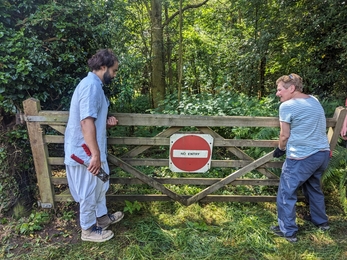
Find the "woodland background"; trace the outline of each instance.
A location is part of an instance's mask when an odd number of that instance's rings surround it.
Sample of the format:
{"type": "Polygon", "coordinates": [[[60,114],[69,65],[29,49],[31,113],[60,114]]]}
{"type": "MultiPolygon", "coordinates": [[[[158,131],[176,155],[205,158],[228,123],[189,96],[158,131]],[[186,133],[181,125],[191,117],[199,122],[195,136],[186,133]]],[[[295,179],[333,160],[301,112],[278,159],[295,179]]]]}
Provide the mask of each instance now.
{"type": "Polygon", "coordinates": [[[282,0],[253,0],[217,0],[175,1],[145,0],[111,1],[95,0],[91,1],[5,0],[0,2],[0,92],[2,114],[11,113],[21,110],[23,100],[29,97],[39,98],[44,109],[67,110],[73,89],[87,71],[86,60],[100,48],[112,48],[121,60],[120,71],[116,82],[111,86],[109,94],[117,100],[116,111],[144,112],[146,108],[157,108],[168,99],[182,99],[183,95],[206,94],[213,98],[223,91],[242,93],[249,97],[263,97],[274,93],[276,79],[281,75],[295,72],[304,78],[306,92],[315,94],[321,98],[345,98],[347,79],[347,10],[345,1],[333,0],[282,0]],[[142,99],[149,105],[136,107],[135,99],[142,99]]]}
{"type": "MultiPolygon", "coordinates": [[[[22,102],[29,97],[38,98],[43,110],[68,110],[70,99],[76,85],[88,73],[87,60],[100,48],[112,48],[120,60],[120,70],[113,84],[105,89],[111,101],[111,112],[223,115],[277,116],[278,102],[274,95],[276,79],[284,74],[297,73],[304,78],[304,92],[317,96],[324,106],[327,116],[331,116],[336,106],[343,106],[347,93],[347,2],[340,0],[182,0],[75,0],[1,0],[0,6],[0,214],[13,214],[13,207],[19,203],[23,203],[30,208],[37,194],[35,174],[26,128],[22,116],[22,102]]],[[[248,130],[236,132],[237,138],[254,137],[248,130]]],[[[337,161],[338,167],[345,169],[345,157],[337,161]]],[[[344,175],[340,170],[338,184],[344,175]]]]}
{"type": "MultiPolygon", "coordinates": [[[[347,5],[345,0],[119,0],[0,0],[0,252],[0,257],[23,259],[246,259],[347,259],[346,218],[347,149],[344,141],[340,140],[323,180],[331,229],[328,233],[318,232],[314,226],[300,218],[305,212],[304,207],[298,207],[299,245],[290,245],[285,240],[275,239],[269,234],[268,228],[271,222],[276,222],[276,207],[270,203],[226,203],[202,205],[198,204],[186,207],[173,203],[125,203],[126,218],[115,228],[116,238],[102,246],[79,242],[76,204],[61,203],[56,211],[45,211],[37,208],[38,192],[35,173],[27,131],[22,114],[22,102],[31,96],[41,101],[42,110],[68,110],[71,97],[77,83],[88,73],[87,60],[100,48],[112,48],[120,60],[119,72],[113,83],[106,90],[111,102],[110,112],[256,116],[277,116],[279,103],[275,95],[277,77],[295,72],[304,78],[304,91],[319,98],[325,110],[327,117],[331,117],[337,106],[344,106],[347,95],[347,5]]],[[[278,138],[278,129],[262,130],[235,127],[219,129],[223,136],[236,139],[278,138]]],[[[256,191],[265,195],[275,190],[264,189],[256,191]]],[[[189,186],[183,192],[197,192],[189,186]]],[[[211,172],[218,177],[222,172],[211,172]]],[[[110,205],[111,210],[121,207],[110,205]]]]}

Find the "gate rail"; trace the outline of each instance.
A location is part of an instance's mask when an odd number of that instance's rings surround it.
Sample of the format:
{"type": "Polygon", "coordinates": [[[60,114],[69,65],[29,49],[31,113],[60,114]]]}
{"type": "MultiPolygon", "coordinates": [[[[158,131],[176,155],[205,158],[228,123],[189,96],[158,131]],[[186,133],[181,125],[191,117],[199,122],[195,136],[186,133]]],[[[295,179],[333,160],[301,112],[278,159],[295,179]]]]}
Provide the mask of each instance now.
{"type": "MultiPolygon", "coordinates": [[[[155,136],[143,137],[108,137],[108,145],[124,145],[135,148],[119,156],[108,153],[108,161],[111,167],[116,165],[133,177],[118,177],[110,175],[110,184],[127,184],[131,185],[146,184],[161,192],[161,194],[107,194],[107,199],[119,201],[165,201],[174,200],[188,206],[199,201],[204,202],[221,202],[230,201],[255,202],[276,201],[276,196],[217,195],[211,194],[227,185],[255,185],[278,186],[279,177],[272,172],[270,168],[281,168],[283,161],[273,160],[273,148],[278,146],[278,140],[226,139],[214,131],[211,127],[260,127],[279,128],[279,121],[277,117],[224,116],[201,116],[179,115],[145,114],[117,113],[113,114],[118,120],[118,125],[135,127],[142,126],[157,126],[166,127],[163,131],[155,136]],[[211,168],[232,168],[237,169],[224,178],[161,178],[151,177],[138,170],[136,166],[149,166],[162,167],[169,166],[169,159],[139,158],[147,150],[154,146],[170,148],[170,135],[177,133],[192,133],[184,131],[183,127],[194,127],[199,130],[193,133],[208,134],[214,138],[213,147],[223,147],[236,158],[219,160],[212,158],[211,163],[211,168]],[[174,185],[196,185],[207,186],[203,190],[192,196],[178,194],[167,188],[165,184],[174,185]],[[272,151],[257,159],[252,158],[243,151],[243,147],[264,147],[272,151]],[[265,177],[260,179],[240,178],[254,169],[265,177]]],[[[71,201],[72,197],[68,189],[58,193],[55,186],[68,184],[66,177],[57,177],[52,175],[52,166],[64,166],[64,157],[52,157],[48,144],[63,144],[66,124],[69,116],[68,111],[42,111],[38,100],[31,98],[23,102],[25,115],[38,183],[40,195],[40,205],[44,208],[55,208],[55,202],[62,201],[71,201]],[[47,125],[57,133],[53,135],[46,130],[47,125]]],[[[342,107],[336,107],[333,118],[327,118],[327,133],[331,150],[335,149],[347,110],[342,107]]]]}

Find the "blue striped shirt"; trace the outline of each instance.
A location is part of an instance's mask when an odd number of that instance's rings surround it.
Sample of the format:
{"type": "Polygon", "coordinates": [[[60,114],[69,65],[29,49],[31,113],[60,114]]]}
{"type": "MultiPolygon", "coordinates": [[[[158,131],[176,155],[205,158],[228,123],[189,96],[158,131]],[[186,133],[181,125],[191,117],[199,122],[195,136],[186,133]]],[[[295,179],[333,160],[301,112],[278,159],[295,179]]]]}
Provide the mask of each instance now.
{"type": "Polygon", "coordinates": [[[301,159],[323,150],[330,150],[330,148],[326,132],[326,120],[324,110],[318,100],[314,96],[309,96],[309,98],[305,98],[291,99],[284,102],[280,105],[279,112],[279,121],[290,124],[290,136],[287,143],[286,152],[286,157],[293,159],[301,159]]]}

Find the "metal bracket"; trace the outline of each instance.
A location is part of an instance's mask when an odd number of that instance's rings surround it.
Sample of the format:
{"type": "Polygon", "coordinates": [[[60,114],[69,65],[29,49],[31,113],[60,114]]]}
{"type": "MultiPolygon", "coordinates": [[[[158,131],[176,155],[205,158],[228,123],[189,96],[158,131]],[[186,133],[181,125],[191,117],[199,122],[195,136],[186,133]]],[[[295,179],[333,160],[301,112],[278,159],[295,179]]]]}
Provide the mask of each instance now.
{"type": "Polygon", "coordinates": [[[39,207],[42,206],[40,207],[48,209],[52,208],[52,204],[50,203],[43,203],[39,201],[38,200],[38,205],[39,207]]]}

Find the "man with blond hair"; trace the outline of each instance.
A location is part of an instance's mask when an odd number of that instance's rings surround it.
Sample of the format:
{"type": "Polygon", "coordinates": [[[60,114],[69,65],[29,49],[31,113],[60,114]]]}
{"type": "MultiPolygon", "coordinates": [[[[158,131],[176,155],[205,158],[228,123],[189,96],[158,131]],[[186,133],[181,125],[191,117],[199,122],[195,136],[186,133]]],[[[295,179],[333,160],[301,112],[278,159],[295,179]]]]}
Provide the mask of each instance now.
{"type": "Polygon", "coordinates": [[[324,195],[321,189],[321,177],[328,165],[329,161],[330,148],[326,133],[326,120],[324,111],[320,103],[315,97],[303,93],[303,84],[302,79],[299,75],[292,73],[293,74],[281,76],[276,82],[277,88],[276,96],[280,98],[281,104],[279,108],[280,132],[278,148],[274,151],[274,157],[280,157],[286,154],[286,159],[283,165],[277,196],[278,226],[270,227],[275,234],[285,238],[292,243],[297,241],[296,235],[298,227],[296,223],[296,216],[295,205],[297,201],[297,188],[302,187],[304,193],[309,202],[311,222],[322,230],[329,230],[328,219],[325,209],[324,195]]]}

